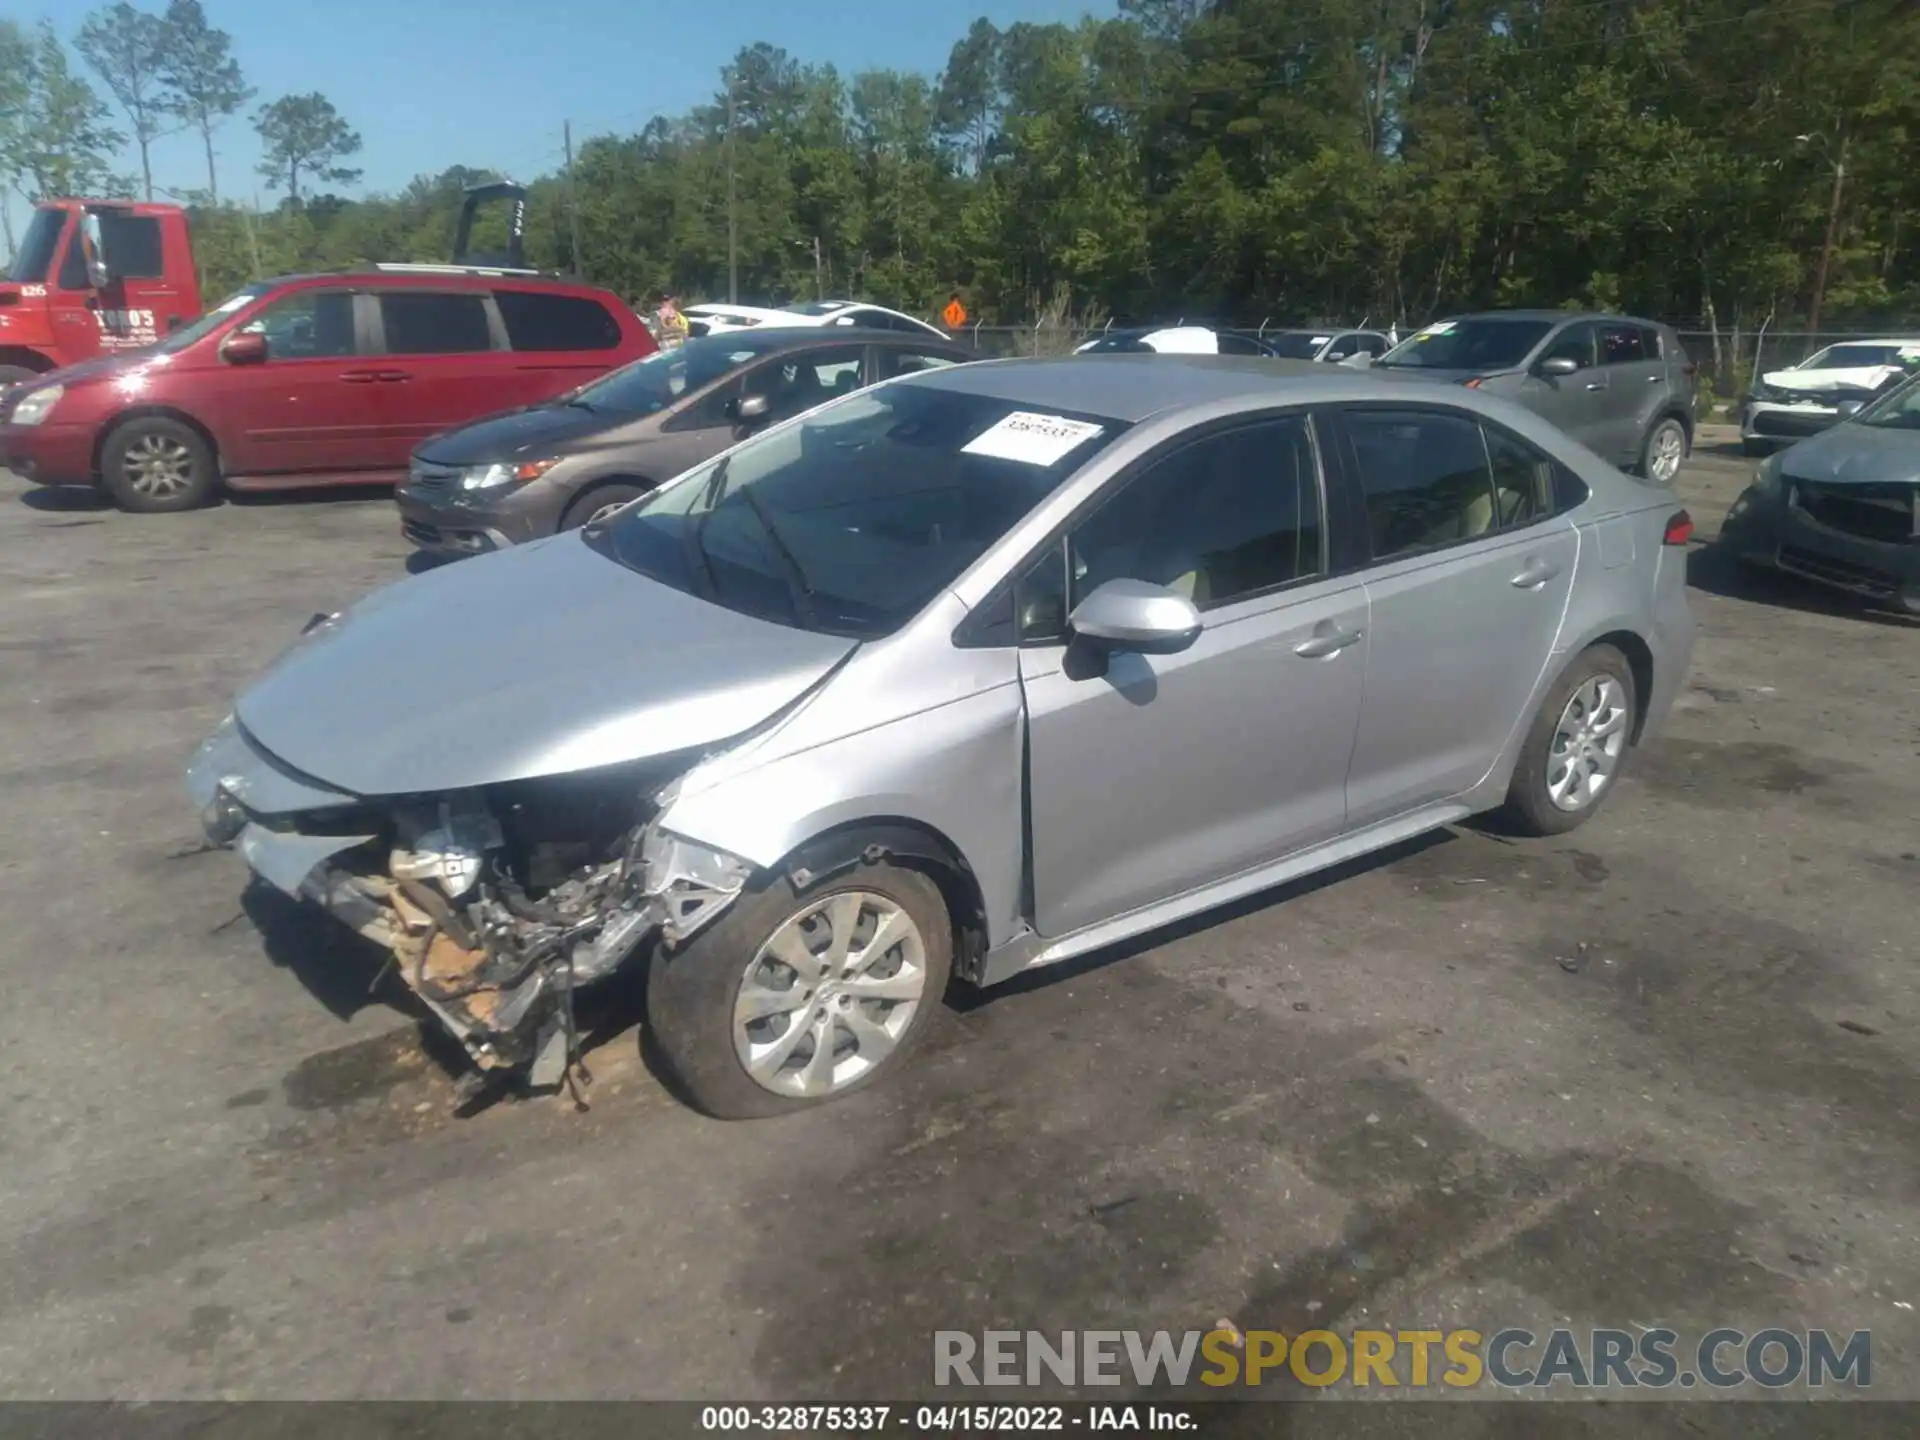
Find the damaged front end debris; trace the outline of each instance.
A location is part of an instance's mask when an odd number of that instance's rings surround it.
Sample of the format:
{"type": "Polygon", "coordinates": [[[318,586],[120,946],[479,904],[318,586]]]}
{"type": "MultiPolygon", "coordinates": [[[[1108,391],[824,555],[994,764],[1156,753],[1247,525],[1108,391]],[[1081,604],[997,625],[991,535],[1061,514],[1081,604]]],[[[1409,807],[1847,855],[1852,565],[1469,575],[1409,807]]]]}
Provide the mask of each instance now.
{"type": "Polygon", "coordinates": [[[649,939],[674,948],[706,926],[737,897],[754,869],[749,863],[664,831],[656,821],[670,790],[646,802],[630,790],[609,802],[609,780],[569,776],[570,794],[496,793],[475,791],[370,810],[318,810],[270,819],[248,806],[244,787],[222,779],[202,806],[203,829],[214,845],[237,844],[253,870],[289,893],[316,903],[391,955],[392,968],[460,1041],[476,1067],[460,1084],[462,1106],[482,1092],[518,1078],[537,1090],[565,1087],[583,1109],[587,1073],[575,1016],[575,992],[619,970],[649,939]],[[629,823],[605,823],[608,810],[629,823]]]}

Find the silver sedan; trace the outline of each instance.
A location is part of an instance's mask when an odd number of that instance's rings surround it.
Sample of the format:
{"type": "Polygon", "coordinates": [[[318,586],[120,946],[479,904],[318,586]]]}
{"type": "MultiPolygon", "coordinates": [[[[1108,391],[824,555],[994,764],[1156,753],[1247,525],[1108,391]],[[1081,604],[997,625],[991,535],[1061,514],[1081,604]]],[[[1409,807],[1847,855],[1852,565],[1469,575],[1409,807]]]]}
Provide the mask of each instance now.
{"type": "Polygon", "coordinates": [[[189,787],[211,840],[236,846],[259,877],[332,913],[380,947],[472,1056],[468,1088],[579,1083],[574,992],[630,963],[646,963],[649,1025],[689,1096],[721,1116],[763,1115],[844,1095],[900,1066],[952,979],[983,986],[1088,952],[1485,810],[1534,835],[1566,831],[1593,815],[1680,687],[1693,641],[1682,563],[1692,524],[1665,489],[1628,477],[1522,408],[1478,393],[1287,361],[1115,356],[957,366],[876,386],[763,433],[585,529],[403,581],[309,631],[245,693],[190,767],[189,787]]]}

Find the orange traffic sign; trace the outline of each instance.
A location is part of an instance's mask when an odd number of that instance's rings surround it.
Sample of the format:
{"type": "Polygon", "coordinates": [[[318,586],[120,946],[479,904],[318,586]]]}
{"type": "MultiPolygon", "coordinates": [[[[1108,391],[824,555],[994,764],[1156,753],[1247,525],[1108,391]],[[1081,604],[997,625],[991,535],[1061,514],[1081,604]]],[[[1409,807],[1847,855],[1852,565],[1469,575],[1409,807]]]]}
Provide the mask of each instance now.
{"type": "Polygon", "coordinates": [[[956,296],[949,301],[942,313],[942,318],[947,328],[958,329],[967,323],[967,312],[956,296]]]}

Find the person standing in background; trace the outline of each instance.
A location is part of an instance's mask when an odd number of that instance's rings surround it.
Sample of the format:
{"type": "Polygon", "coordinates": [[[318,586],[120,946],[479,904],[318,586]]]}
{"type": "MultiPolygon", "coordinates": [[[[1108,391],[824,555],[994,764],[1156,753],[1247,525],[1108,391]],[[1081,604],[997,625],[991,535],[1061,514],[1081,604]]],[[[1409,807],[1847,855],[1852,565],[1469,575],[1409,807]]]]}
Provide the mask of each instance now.
{"type": "Polygon", "coordinates": [[[657,313],[660,342],[663,348],[677,348],[686,341],[688,334],[688,323],[678,308],[676,296],[668,292],[662,296],[657,313]]]}

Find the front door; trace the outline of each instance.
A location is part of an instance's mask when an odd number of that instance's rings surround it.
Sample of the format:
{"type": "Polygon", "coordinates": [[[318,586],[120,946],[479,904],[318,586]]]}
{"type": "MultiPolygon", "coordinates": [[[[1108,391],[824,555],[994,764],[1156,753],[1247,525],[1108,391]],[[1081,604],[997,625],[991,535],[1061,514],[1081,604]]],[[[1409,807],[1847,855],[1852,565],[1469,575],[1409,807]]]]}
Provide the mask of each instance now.
{"type": "Polygon", "coordinates": [[[1535,360],[1535,371],[1524,377],[1517,399],[1528,408],[1590,448],[1606,456],[1610,425],[1607,408],[1608,372],[1597,364],[1597,328],[1589,322],[1577,322],[1562,329],[1535,360]],[[1579,368],[1571,375],[1544,375],[1537,372],[1539,363],[1552,358],[1572,359],[1579,368]]]}
{"type": "Polygon", "coordinates": [[[1372,620],[1366,690],[1347,788],[1350,825],[1368,825],[1458,795],[1486,776],[1519,723],[1551,653],[1571,591],[1579,540],[1567,520],[1553,512],[1552,463],[1503,432],[1487,431],[1470,415],[1444,409],[1353,407],[1342,414],[1368,518],[1372,565],[1364,574],[1372,620]]]}
{"type": "Polygon", "coordinates": [[[207,417],[221,444],[223,466],[229,475],[246,478],[271,477],[285,482],[302,475],[333,475],[366,469],[377,440],[378,420],[366,358],[359,353],[353,291],[343,286],[294,289],[264,308],[235,332],[260,334],[267,340],[268,357],[261,363],[233,365],[220,361],[223,372],[217,385],[208,387],[207,417]]]}
{"type": "Polygon", "coordinates": [[[1036,929],[1051,938],[1165,899],[1339,835],[1345,823],[1344,784],[1365,675],[1368,622],[1364,590],[1357,577],[1327,578],[1324,490],[1310,421],[1299,413],[1260,418],[1196,439],[1137,470],[1027,573],[1016,601],[1024,630],[1021,671],[1027,709],[1031,864],[1036,929]],[[1188,596],[1201,611],[1205,629],[1189,650],[1171,655],[1112,654],[1102,667],[1063,635],[1062,618],[1099,583],[1124,577],[1153,580],[1188,596]]]}

